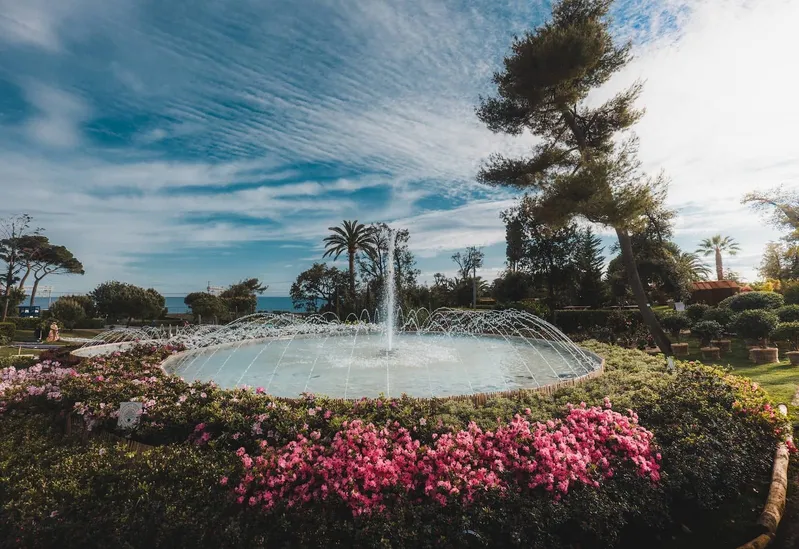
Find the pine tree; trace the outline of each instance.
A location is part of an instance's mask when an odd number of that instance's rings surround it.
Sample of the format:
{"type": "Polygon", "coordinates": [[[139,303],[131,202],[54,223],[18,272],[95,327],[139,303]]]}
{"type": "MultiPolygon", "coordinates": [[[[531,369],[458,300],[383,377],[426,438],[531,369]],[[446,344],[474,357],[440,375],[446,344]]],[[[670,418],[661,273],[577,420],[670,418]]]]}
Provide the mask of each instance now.
{"type": "Polygon", "coordinates": [[[576,266],[578,273],[576,292],[577,304],[585,306],[598,307],[602,304],[605,291],[605,285],[603,281],[604,259],[604,248],[601,244],[601,239],[595,235],[591,228],[588,227],[578,232],[578,241],[576,255],[576,266]]]}
{"type": "Polygon", "coordinates": [[[586,100],[590,92],[601,86],[630,61],[630,43],[618,46],[613,42],[608,14],[612,0],[559,0],[553,4],[551,21],[515,40],[510,55],[504,59],[504,69],[494,75],[498,96],[482,99],[476,115],[492,131],[518,135],[527,130],[541,139],[530,157],[513,159],[494,154],[478,174],[478,179],[485,184],[516,187],[537,192],[539,197],[537,214],[549,224],[565,224],[576,216],[614,229],[618,238],[626,271],[641,315],[662,352],[671,356],[671,344],[649,305],[635,262],[630,233],[642,224],[646,211],[664,197],[658,190],[662,179],[649,180],[640,172],[636,138],[617,139],[643,115],[633,107],[642,87],[637,83],[598,106],[589,105],[586,100]]]}

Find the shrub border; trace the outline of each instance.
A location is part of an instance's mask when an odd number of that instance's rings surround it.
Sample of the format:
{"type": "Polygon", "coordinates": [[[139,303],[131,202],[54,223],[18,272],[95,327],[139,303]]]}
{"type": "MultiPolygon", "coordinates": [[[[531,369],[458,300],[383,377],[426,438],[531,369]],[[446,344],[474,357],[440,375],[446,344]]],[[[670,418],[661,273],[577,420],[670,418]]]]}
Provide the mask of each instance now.
{"type": "MultiPolygon", "coordinates": [[[[788,471],[790,456],[787,443],[792,442],[792,435],[789,434],[786,441],[778,444],[775,454],[771,482],[767,500],[763,510],[756,523],[766,531],[754,539],[738,547],[738,549],[763,549],[767,547],[774,541],[786,504],[788,477],[788,471]]],[[[787,416],[787,406],[781,403],[778,408],[782,416],[787,416]]]]}

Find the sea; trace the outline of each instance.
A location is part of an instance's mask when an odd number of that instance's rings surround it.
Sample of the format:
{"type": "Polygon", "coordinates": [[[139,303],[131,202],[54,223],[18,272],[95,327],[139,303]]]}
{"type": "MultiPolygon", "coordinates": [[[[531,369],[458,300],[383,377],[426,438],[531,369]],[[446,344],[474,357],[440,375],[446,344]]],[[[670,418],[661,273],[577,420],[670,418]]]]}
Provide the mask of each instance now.
{"type": "MultiPolygon", "coordinates": [[[[287,296],[257,296],[258,301],[257,310],[261,312],[298,312],[294,308],[291,298],[287,296]]],[[[175,314],[189,313],[189,309],[184,302],[185,295],[168,295],[164,297],[169,314],[175,314]]],[[[52,299],[45,297],[36,297],[34,301],[34,306],[40,306],[42,310],[46,310],[52,302],[56,300],[58,296],[52,296],[52,299]]],[[[26,301],[23,305],[28,305],[26,301]]]]}

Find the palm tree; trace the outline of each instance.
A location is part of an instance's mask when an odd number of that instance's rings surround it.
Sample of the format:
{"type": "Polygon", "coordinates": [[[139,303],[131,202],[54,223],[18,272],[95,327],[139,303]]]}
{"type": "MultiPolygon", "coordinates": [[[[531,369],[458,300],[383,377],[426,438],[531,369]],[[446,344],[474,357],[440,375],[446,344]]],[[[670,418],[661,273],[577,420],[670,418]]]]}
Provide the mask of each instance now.
{"type": "Polygon", "coordinates": [[[678,270],[685,273],[691,282],[703,281],[708,279],[711,273],[711,269],[702,261],[696,253],[686,252],[682,252],[677,248],[673,254],[674,259],[677,265],[678,270]]]}
{"type": "Polygon", "coordinates": [[[364,251],[371,250],[374,245],[374,237],[371,229],[365,225],[357,222],[344,220],[341,227],[329,227],[329,230],[333,233],[324,239],[326,251],[323,257],[332,256],[335,261],[344,252],[348,253],[349,267],[349,278],[350,294],[354,300],[355,294],[355,256],[360,251],[364,251]]]}
{"type": "Polygon", "coordinates": [[[715,253],[715,260],[717,276],[717,280],[724,280],[724,274],[722,258],[722,251],[732,256],[736,255],[740,248],[738,243],[732,238],[728,236],[716,235],[710,238],[707,238],[700,242],[699,247],[696,251],[697,254],[702,254],[706,257],[715,253]]]}

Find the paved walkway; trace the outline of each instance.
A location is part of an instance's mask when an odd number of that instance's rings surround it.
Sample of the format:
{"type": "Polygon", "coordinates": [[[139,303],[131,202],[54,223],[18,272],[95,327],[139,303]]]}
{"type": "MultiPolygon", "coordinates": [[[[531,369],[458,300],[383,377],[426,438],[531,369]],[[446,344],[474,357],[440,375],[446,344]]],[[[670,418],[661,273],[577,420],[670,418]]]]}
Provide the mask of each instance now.
{"type": "Polygon", "coordinates": [[[63,346],[58,345],[46,344],[42,343],[30,342],[13,342],[7,347],[14,347],[26,349],[43,350],[47,350],[58,349],[63,346]]]}

